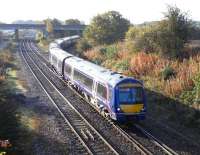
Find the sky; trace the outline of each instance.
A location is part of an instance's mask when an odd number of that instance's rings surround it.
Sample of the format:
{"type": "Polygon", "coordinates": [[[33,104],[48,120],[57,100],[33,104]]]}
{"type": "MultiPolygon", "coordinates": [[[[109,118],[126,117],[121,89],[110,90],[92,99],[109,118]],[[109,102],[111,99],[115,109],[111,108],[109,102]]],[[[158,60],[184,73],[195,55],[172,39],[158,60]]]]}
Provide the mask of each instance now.
{"type": "Polygon", "coordinates": [[[134,24],[138,24],[142,23],[146,21],[152,21],[161,20],[163,17],[163,12],[165,12],[167,4],[171,5],[175,5],[183,11],[188,12],[190,16],[193,20],[200,20],[200,1],[196,0],[1,0],[0,19],[1,22],[10,23],[16,20],[42,20],[48,18],[56,18],[61,20],[65,20],[71,18],[76,18],[88,24],[95,15],[103,13],[107,11],[113,10],[118,11],[126,18],[130,20],[134,24]]]}

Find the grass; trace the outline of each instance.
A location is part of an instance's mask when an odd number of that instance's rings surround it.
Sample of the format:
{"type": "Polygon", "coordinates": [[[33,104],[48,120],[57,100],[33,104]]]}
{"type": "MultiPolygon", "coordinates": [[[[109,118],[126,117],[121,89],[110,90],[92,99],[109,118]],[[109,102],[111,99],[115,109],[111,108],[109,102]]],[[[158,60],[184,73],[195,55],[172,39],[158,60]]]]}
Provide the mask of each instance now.
{"type": "MultiPolygon", "coordinates": [[[[25,92],[26,90],[25,84],[22,81],[18,80],[17,73],[18,68],[16,66],[16,62],[13,53],[15,50],[15,46],[14,48],[13,44],[8,46],[9,47],[0,52],[0,62],[1,66],[0,66],[2,73],[0,77],[1,77],[0,86],[0,122],[0,140],[9,140],[12,145],[12,147],[6,148],[0,147],[0,154],[6,153],[7,154],[30,154],[32,141],[33,139],[33,133],[29,128],[33,129],[34,128],[35,129],[38,123],[30,118],[28,119],[27,117],[26,110],[22,108],[25,101],[24,102],[24,97],[21,93],[25,92]]],[[[30,116],[31,111],[27,112],[30,116]]]]}

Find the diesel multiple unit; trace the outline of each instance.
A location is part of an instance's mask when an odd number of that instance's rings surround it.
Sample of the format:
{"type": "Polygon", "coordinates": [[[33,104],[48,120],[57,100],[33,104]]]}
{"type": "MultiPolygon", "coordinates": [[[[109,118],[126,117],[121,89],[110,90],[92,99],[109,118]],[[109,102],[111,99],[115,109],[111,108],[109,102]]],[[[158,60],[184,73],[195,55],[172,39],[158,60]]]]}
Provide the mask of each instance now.
{"type": "Polygon", "coordinates": [[[51,43],[49,47],[49,58],[51,65],[56,72],[60,76],[66,81],[68,82],[91,103],[104,115],[109,117],[114,120],[120,121],[124,121],[132,119],[141,120],[145,118],[146,108],[146,99],[143,84],[142,82],[133,78],[125,76],[116,72],[109,70],[97,65],[75,56],[63,50],[62,49],[62,44],[65,44],[65,47],[70,45],[76,42],[80,38],[78,36],[65,37],[67,38],[58,39],[51,43]]]}

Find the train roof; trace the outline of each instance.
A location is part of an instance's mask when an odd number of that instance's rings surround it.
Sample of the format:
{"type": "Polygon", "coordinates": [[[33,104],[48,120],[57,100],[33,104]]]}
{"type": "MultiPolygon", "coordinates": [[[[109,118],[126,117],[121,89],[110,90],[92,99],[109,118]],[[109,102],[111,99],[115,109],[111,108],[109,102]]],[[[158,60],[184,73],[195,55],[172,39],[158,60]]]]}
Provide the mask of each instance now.
{"type": "MultiPolygon", "coordinates": [[[[65,60],[63,59],[67,57],[69,57],[64,62],[72,66],[82,72],[95,79],[104,83],[107,83],[113,87],[120,82],[128,78],[129,79],[134,79],[129,77],[128,77],[116,72],[110,71],[112,70],[107,69],[95,64],[80,58],[73,55],[65,51],[60,48],[60,44],[62,44],[62,42],[73,39],[77,39],[81,37],[77,36],[71,36],[73,37],[69,37],[58,39],[54,42],[52,42],[57,44],[57,47],[50,49],[50,53],[53,55],[54,55],[61,61],[65,60]]],[[[136,81],[140,82],[137,80],[136,80],[136,81]]]]}
{"type": "Polygon", "coordinates": [[[77,39],[81,37],[78,35],[74,35],[74,36],[62,38],[63,42],[73,39],[77,39]]]}
{"type": "Polygon", "coordinates": [[[67,58],[65,62],[66,63],[70,65],[93,78],[104,83],[107,83],[114,87],[116,84],[128,77],[116,72],[114,72],[108,69],[106,69],[102,67],[88,61],[85,61],[85,60],[74,56],[74,57],[67,58]]]}
{"type": "Polygon", "coordinates": [[[58,44],[56,42],[52,42],[51,44],[50,42],[49,49],[54,48],[58,48],[58,44]]]}
{"type": "Polygon", "coordinates": [[[50,54],[56,56],[56,58],[60,60],[61,61],[65,60],[63,59],[67,57],[73,56],[73,55],[67,52],[66,52],[63,50],[59,48],[53,48],[50,50],[50,54]]]}
{"type": "Polygon", "coordinates": [[[79,35],[73,35],[75,36],[68,37],[57,39],[51,43],[50,43],[49,47],[50,49],[53,48],[57,48],[55,47],[60,48],[61,48],[61,44],[69,40],[81,38],[80,37],[79,35]]]}

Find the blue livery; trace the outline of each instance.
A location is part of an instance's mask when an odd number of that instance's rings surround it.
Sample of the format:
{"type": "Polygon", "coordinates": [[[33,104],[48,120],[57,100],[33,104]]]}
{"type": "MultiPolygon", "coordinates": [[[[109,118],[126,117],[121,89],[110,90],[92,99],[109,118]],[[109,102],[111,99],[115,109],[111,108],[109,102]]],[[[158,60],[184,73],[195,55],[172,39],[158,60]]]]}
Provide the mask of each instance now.
{"type": "Polygon", "coordinates": [[[102,67],[80,58],[73,55],[61,49],[63,43],[65,47],[70,45],[78,40],[80,36],[65,37],[67,38],[58,39],[51,43],[49,47],[49,60],[51,64],[58,74],[63,77],[63,79],[67,81],[72,85],[90,102],[104,115],[114,120],[118,121],[137,120],[141,120],[145,119],[146,107],[146,98],[143,83],[140,81],[130,77],[125,76],[121,74],[102,67]]]}

